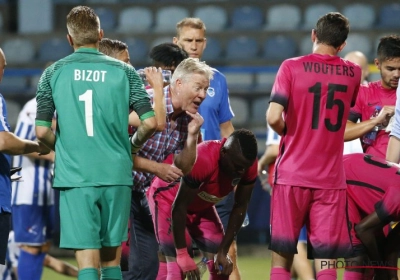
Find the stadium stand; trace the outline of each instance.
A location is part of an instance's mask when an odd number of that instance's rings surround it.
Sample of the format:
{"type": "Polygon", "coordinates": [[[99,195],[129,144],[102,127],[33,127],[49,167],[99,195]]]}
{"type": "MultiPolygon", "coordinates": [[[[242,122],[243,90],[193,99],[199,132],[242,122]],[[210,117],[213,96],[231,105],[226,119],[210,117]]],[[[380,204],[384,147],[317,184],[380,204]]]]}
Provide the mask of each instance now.
{"type": "Polygon", "coordinates": [[[231,16],[231,28],[236,30],[251,29],[257,29],[255,30],[262,28],[262,26],[264,22],[264,16],[262,11],[259,7],[246,5],[247,6],[240,6],[235,8],[231,16]]]}
{"type": "Polygon", "coordinates": [[[120,12],[118,20],[118,32],[126,33],[130,32],[135,33],[141,33],[149,31],[153,24],[153,13],[149,8],[145,7],[128,7],[120,12]]]}
{"type": "Polygon", "coordinates": [[[195,17],[201,18],[204,22],[205,23],[207,28],[207,32],[218,32],[222,31],[227,27],[228,23],[228,17],[226,9],[220,6],[214,5],[207,5],[203,6],[199,6],[195,8],[193,15],[195,17]]]}
{"type": "Polygon", "coordinates": [[[297,30],[301,22],[301,11],[300,7],[294,4],[278,4],[270,7],[267,11],[266,17],[266,21],[265,29],[273,31],[280,31],[297,30]]]}

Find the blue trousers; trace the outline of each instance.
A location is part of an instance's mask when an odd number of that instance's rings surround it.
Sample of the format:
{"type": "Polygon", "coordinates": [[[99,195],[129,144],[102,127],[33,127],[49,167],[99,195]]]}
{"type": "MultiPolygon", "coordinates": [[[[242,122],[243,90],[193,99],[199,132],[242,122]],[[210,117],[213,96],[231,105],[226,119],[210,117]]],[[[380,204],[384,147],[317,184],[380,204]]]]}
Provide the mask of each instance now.
{"type": "Polygon", "coordinates": [[[132,191],[130,221],[129,266],[129,271],[122,271],[124,280],[152,280],[156,279],[159,265],[158,256],[158,251],[159,247],[156,239],[151,215],[147,200],[145,193],[136,191],[132,191]]]}

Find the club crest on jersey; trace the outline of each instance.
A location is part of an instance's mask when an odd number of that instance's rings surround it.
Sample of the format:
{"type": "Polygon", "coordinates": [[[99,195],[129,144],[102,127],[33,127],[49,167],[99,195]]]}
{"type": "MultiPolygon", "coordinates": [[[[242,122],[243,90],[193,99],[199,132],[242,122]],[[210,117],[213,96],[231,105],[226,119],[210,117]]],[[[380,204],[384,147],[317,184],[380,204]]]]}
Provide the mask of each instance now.
{"type": "Polygon", "coordinates": [[[207,93],[210,97],[214,97],[215,96],[215,92],[214,88],[210,87],[207,89],[207,93]]]}
{"type": "Polygon", "coordinates": [[[241,179],[242,178],[236,178],[234,179],[233,179],[231,183],[233,187],[237,185],[241,179]]]}

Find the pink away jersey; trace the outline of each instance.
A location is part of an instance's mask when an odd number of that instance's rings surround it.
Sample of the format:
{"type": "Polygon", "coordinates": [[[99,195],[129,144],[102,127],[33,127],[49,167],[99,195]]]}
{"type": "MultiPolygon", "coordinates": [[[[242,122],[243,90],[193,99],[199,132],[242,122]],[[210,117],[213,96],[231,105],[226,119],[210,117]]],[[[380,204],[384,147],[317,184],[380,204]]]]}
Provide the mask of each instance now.
{"type": "MultiPolygon", "coordinates": [[[[198,186],[199,189],[196,197],[188,207],[188,213],[198,212],[211,207],[228,195],[239,182],[245,184],[251,184],[257,179],[257,159],[253,164],[245,173],[242,178],[234,178],[222,172],[219,167],[220,150],[227,139],[219,140],[204,141],[197,146],[198,156],[196,161],[190,173],[183,178],[190,186],[198,186]]],[[[162,195],[164,199],[168,199],[171,203],[174,201],[178,188],[172,187],[178,183],[176,182],[170,184],[156,177],[151,184],[151,189],[157,188],[158,195],[162,195]]]]}
{"type": "Polygon", "coordinates": [[[357,153],[359,154],[351,154],[343,156],[343,162],[346,174],[347,192],[348,197],[355,202],[355,204],[359,210],[367,215],[371,213],[375,210],[375,204],[383,198],[388,188],[392,187],[396,187],[400,189],[400,172],[399,168],[388,163],[382,158],[366,154],[357,153]]]}
{"type": "MultiPolygon", "coordinates": [[[[380,106],[382,108],[386,105],[395,106],[396,100],[396,89],[386,89],[382,87],[381,81],[374,81],[376,82],[371,82],[366,85],[361,85],[359,91],[355,106],[350,109],[349,120],[356,122],[360,119],[362,121],[369,120],[374,111],[376,106],[380,106]]],[[[375,141],[374,141],[372,145],[364,145],[364,152],[370,154],[378,156],[384,158],[386,157],[386,151],[389,139],[389,133],[385,132],[385,130],[380,130],[375,141]]]]}
{"type": "Polygon", "coordinates": [[[342,160],[345,125],[349,114],[350,106],[355,102],[360,84],[361,71],[359,66],[336,56],[311,54],[304,56],[285,60],[279,70],[272,91],[270,102],[278,103],[284,107],[284,118],[286,127],[282,136],[279,155],[276,161],[275,174],[275,184],[327,189],[342,189],[346,188],[342,160]]]}

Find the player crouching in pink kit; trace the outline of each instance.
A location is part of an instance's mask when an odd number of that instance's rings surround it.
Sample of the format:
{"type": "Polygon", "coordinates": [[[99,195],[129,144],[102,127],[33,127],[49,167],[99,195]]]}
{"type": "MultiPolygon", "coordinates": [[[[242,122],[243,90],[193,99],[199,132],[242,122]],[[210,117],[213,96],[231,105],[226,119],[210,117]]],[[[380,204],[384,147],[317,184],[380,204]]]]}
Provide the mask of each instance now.
{"type": "Polygon", "coordinates": [[[167,260],[167,267],[168,275],[158,276],[168,280],[184,279],[187,275],[188,279],[200,279],[200,274],[195,262],[188,253],[192,238],[207,259],[207,266],[210,273],[210,279],[228,279],[233,267],[228,254],[229,247],[242,225],[257,176],[257,143],[254,135],[250,130],[240,129],[232,133],[227,139],[202,142],[197,148],[198,156],[193,169],[178,182],[168,183],[156,177],[147,192],[147,196],[153,219],[156,235],[161,249],[167,260]],[[214,205],[230,193],[236,185],[235,203],[230,216],[227,232],[224,234],[223,228],[214,205]]]}

